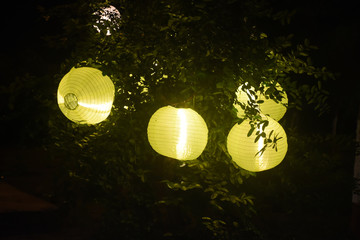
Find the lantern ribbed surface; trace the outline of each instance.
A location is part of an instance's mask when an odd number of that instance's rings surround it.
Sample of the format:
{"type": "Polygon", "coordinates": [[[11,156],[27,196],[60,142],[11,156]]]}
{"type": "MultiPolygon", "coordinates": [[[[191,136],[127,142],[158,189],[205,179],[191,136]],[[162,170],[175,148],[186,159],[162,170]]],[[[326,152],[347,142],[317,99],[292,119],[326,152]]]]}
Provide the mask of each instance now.
{"type": "MultiPolygon", "coordinates": [[[[257,91],[256,94],[258,97],[257,101],[258,100],[263,100],[264,102],[259,104],[259,109],[261,113],[265,115],[269,115],[272,118],[277,121],[281,119],[284,115],[286,113],[288,101],[287,95],[284,91],[282,94],[282,98],[280,102],[277,102],[272,99],[266,99],[264,95],[259,91],[257,91]]],[[[241,89],[241,85],[236,92],[237,98],[237,100],[242,103],[245,104],[250,100],[248,94],[246,94],[246,92],[241,89]]],[[[244,111],[239,105],[235,104],[234,105],[234,106],[238,111],[237,117],[242,118],[244,117],[244,111]]],[[[279,83],[276,86],[277,90],[281,91],[283,90],[279,83]]],[[[252,86],[251,89],[253,91],[255,90],[252,86]]],[[[264,91],[269,88],[265,87],[264,91]]],[[[255,97],[252,98],[255,99],[255,97]]]]}
{"type": "Polygon", "coordinates": [[[112,81],[108,76],[104,76],[100,70],[89,67],[82,67],[80,68],[72,68],[61,80],[58,88],[57,97],[59,107],[65,116],[72,121],[83,124],[96,124],[106,119],[110,114],[114,98],[115,89],[112,81]]]}
{"type": "Polygon", "coordinates": [[[229,132],[227,140],[227,145],[228,151],[231,156],[233,161],[239,166],[249,171],[256,172],[270,169],[281,163],[286,154],[288,146],[286,133],[279,123],[269,117],[267,117],[269,124],[264,131],[268,137],[271,131],[274,130],[270,138],[273,140],[275,136],[282,139],[277,140],[277,152],[269,143],[262,155],[257,153],[264,147],[264,139],[261,137],[255,144],[256,132],[260,129],[256,129],[249,137],[246,137],[251,127],[248,120],[243,121],[241,124],[236,124],[229,132]]]}
{"type": "Polygon", "coordinates": [[[150,119],[147,130],[149,143],[154,150],[160,154],[168,157],[180,160],[192,160],[198,158],[201,154],[206,146],[208,138],[208,131],[206,123],[200,115],[195,111],[189,108],[175,108],[170,106],[166,106],[159,109],[154,113],[150,119]]]}

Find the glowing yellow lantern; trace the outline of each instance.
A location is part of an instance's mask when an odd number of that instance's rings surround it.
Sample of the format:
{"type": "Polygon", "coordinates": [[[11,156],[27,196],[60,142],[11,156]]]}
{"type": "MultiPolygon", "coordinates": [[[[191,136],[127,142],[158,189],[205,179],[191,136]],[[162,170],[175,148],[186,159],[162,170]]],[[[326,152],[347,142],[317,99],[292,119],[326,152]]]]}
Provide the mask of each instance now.
{"type": "MultiPolygon", "coordinates": [[[[284,91],[281,95],[282,97],[281,102],[277,102],[272,99],[266,99],[264,95],[259,91],[257,91],[256,94],[259,98],[255,101],[262,100],[265,102],[259,104],[259,109],[261,113],[265,115],[269,115],[272,118],[277,121],[281,119],[284,115],[287,109],[288,100],[287,95],[284,91]]],[[[244,104],[248,104],[247,103],[250,99],[255,100],[255,96],[253,96],[248,90],[248,94],[244,91],[242,89],[242,84],[238,89],[236,93],[238,101],[244,104]]],[[[238,111],[237,117],[242,118],[244,117],[244,110],[238,104],[234,104],[234,106],[238,111]]],[[[276,89],[283,92],[283,88],[277,83],[276,85],[276,89]]],[[[251,90],[255,92],[255,90],[252,86],[250,89],[251,90]]],[[[264,91],[265,91],[269,88],[265,86],[264,91]]]]}
{"type": "Polygon", "coordinates": [[[159,109],[154,113],[150,119],[147,130],[149,143],[155,151],[162,155],[179,160],[192,160],[198,158],[201,154],[206,146],[208,138],[208,131],[206,123],[200,115],[195,111],[189,108],[178,108],[167,106],[159,109]]]}
{"type": "Polygon", "coordinates": [[[227,140],[227,145],[228,151],[234,162],[239,166],[249,171],[256,172],[270,169],[281,163],[286,154],[288,146],[286,133],[280,124],[276,121],[269,117],[266,117],[270,124],[264,128],[264,132],[266,133],[266,137],[271,139],[272,143],[267,143],[265,150],[261,152],[265,146],[263,137],[260,137],[255,144],[256,132],[257,131],[263,132],[262,124],[258,130],[256,126],[254,131],[248,138],[247,135],[251,127],[248,120],[243,121],[241,124],[236,124],[229,133],[227,140]]]}
{"type": "Polygon", "coordinates": [[[72,68],[61,80],[58,88],[57,97],[59,107],[65,116],[72,121],[83,124],[96,124],[106,119],[110,114],[114,98],[115,89],[112,81],[108,76],[104,76],[100,70],[88,67],[82,67],[80,68],[72,68]]]}

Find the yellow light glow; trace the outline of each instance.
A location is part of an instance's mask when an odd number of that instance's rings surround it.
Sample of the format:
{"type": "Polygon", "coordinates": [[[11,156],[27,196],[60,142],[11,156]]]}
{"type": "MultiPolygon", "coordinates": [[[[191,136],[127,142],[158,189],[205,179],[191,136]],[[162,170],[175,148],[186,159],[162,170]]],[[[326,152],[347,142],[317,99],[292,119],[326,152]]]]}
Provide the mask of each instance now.
{"type": "Polygon", "coordinates": [[[99,104],[91,104],[80,102],[78,102],[78,105],[88,109],[94,111],[101,113],[108,113],[110,107],[110,110],[112,106],[112,102],[110,102],[99,104]]]}
{"type": "MultiPolygon", "coordinates": [[[[259,91],[257,91],[256,94],[258,98],[257,100],[263,100],[264,102],[259,104],[258,110],[264,115],[268,115],[272,118],[277,121],[281,119],[284,115],[286,113],[288,101],[287,94],[283,91],[281,102],[277,102],[271,99],[266,99],[264,95],[259,91]]],[[[238,101],[244,104],[249,104],[247,103],[250,99],[255,100],[255,96],[252,95],[248,89],[246,89],[246,93],[242,89],[242,84],[238,89],[236,93],[238,101]],[[247,91],[248,94],[246,94],[247,91]]],[[[238,111],[237,117],[242,118],[244,117],[244,110],[239,105],[235,104],[234,105],[234,106],[238,111]]],[[[276,89],[280,91],[284,90],[283,89],[278,82],[276,85],[276,89]]],[[[255,91],[254,87],[249,88],[253,91],[255,91]]],[[[265,86],[264,91],[265,91],[269,88],[265,86]]]]}
{"type": "Polygon", "coordinates": [[[181,159],[185,157],[188,151],[187,142],[187,121],[185,111],[184,109],[178,109],[178,112],[177,112],[179,119],[180,123],[179,126],[179,138],[178,143],[176,146],[176,154],[178,159],[181,159]]]}
{"type": "Polygon", "coordinates": [[[74,68],[64,76],[60,82],[57,95],[59,108],[68,119],[77,123],[88,124],[96,124],[106,119],[110,114],[114,98],[115,88],[110,78],[103,75],[101,71],[97,69],[88,67],[83,67],[81,68],[74,68]]]}
{"type": "MultiPolygon", "coordinates": [[[[263,154],[259,154],[261,155],[257,158],[258,162],[259,169],[261,169],[261,171],[266,169],[266,162],[264,161],[263,154]]],[[[260,137],[257,143],[257,149],[259,153],[263,148],[264,146],[264,138],[260,137]]]]}
{"type": "Polygon", "coordinates": [[[251,127],[248,119],[239,124],[234,125],[234,126],[229,133],[227,140],[227,145],[228,151],[234,162],[239,166],[249,171],[257,172],[270,169],[281,163],[285,156],[287,151],[287,139],[285,131],[279,123],[271,118],[267,117],[269,124],[264,131],[267,137],[273,129],[273,132],[270,139],[277,138],[276,148],[273,148],[271,144],[266,147],[264,152],[258,152],[264,148],[264,138],[260,137],[256,143],[255,142],[256,135],[255,132],[259,130],[261,134],[262,127],[260,125],[260,129],[255,129],[254,133],[250,136],[246,137],[251,127]]]}
{"type": "Polygon", "coordinates": [[[180,160],[192,160],[198,158],[201,154],[206,146],[208,137],[208,130],[205,122],[199,114],[190,108],[175,108],[170,106],[166,106],[159,109],[154,113],[150,119],[147,130],[149,143],[154,150],[160,154],[168,157],[180,160]]]}

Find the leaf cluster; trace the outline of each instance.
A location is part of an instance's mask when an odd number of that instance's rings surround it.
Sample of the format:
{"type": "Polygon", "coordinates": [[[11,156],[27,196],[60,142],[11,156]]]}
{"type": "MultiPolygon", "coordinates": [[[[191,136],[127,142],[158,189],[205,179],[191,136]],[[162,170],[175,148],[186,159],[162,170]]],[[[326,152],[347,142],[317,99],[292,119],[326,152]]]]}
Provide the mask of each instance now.
{"type": "MultiPolygon", "coordinates": [[[[66,38],[66,46],[72,48],[71,55],[62,66],[62,71],[56,78],[57,82],[71,67],[89,66],[99,68],[114,81],[116,92],[114,106],[108,120],[94,126],[83,126],[70,123],[59,113],[52,115],[51,128],[56,148],[62,152],[62,157],[67,159],[66,164],[70,177],[78,179],[92,189],[91,199],[102,202],[112,215],[113,223],[121,223],[121,229],[134,229],[143,222],[142,234],[153,234],[159,237],[194,234],[197,224],[212,232],[214,238],[219,238],[218,232],[226,239],[230,239],[236,231],[245,232],[248,217],[254,213],[253,206],[254,197],[244,192],[242,185],[253,174],[242,169],[232,162],[226,148],[226,137],[233,124],[240,122],[233,107],[237,87],[247,82],[268,97],[280,102],[282,93],[275,87],[278,82],[291,97],[290,107],[300,108],[304,97],[308,103],[313,103],[321,110],[327,95],[321,89],[321,80],[332,76],[326,70],[313,67],[308,56],[311,47],[306,40],[303,45],[291,46],[291,37],[273,37],[269,29],[261,29],[261,22],[265,20],[276,23],[280,16],[266,10],[261,1],[213,1],[209,0],[187,1],[139,1],[116,0],[100,2],[77,1],[69,5],[57,8],[57,13],[68,14],[63,9],[74,9],[68,13],[73,17],[63,22],[63,32],[49,40],[66,38]],[[180,163],[160,156],[152,150],[147,140],[146,132],[148,120],[157,109],[166,105],[193,108],[204,118],[209,130],[208,145],[198,160],[180,163]],[[178,220],[178,225],[190,228],[189,233],[183,233],[178,229],[169,228],[161,233],[161,218],[167,218],[159,213],[161,207],[170,211],[173,206],[186,208],[184,219],[194,219],[194,227],[178,220]],[[97,26],[100,31],[95,30],[96,18],[94,12],[109,4],[118,8],[122,17],[97,26]],[[195,211],[197,201],[191,201],[193,195],[199,196],[204,206],[203,211],[195,211]],[[140,222],[141,214],[136,208],[142,209],[146,214],[140,222]],[[313,76],[319,81],[313,86],[313,76]],[[106,35],[108,28],[112,29],[110,35],[106,35]]],[[[256,141],[263,137],[265,145],[276,149],[277,137],[273,131],[266,137],[258,130],[256,141]]],[[[256,99],[245,108],[246,117],[252,119],[259,118],[255,105],[262,102],[256,99]]],[[[128,230],[129,238],[140,237],[128,230]]],[[[262,121],[262,128],[266,127],[268,121],[262,121]]],[[[253,121],[249,135],[255,130],[253,121]]]]}

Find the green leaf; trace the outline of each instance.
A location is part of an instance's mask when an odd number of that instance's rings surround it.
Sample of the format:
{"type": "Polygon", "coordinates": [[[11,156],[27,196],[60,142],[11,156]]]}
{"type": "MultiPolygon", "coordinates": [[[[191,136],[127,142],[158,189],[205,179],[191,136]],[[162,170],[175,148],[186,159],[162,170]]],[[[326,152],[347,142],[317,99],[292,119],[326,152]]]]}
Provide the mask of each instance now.
{"type": "Polygon", "coordinates": [[[269,134],[269,138],[270,138],[274,131],[275,130],[271,130],[271,132],[269,134]]]}
{"type": "Polygon", "coordinates": [[[224,88],[224,82],[219,82],[216,84],[216,88],[221,88],[219,89],[224,88]]]}
{"type": "Polygon", "coordinates": [[[211,196],[211,199],[215,199],[218,195],[215,191],[211,196]]]}
{"type": "Polygon", "coordinates": [[[265,120],[264,122],[263,120],[262,130],[263,132],[268,125],[269,125],[269,121],[267,120],[265,120]]]}
{"type": "Polygon", "coordinates": [[[250,137],[254,131],[255,130],[255,126],[251,126],[251,127],[247,134],[247,137],[250,137]]]}
{"type": "Polygon", "coordinates": [[[258,141],[261,136],[260,134],[258,135],[257,135],[254,141],[254,143],[258,142],[258,141]]]}
{"type": "Polygon", "coordinates": [[[267,34],[263,33],[260,34],[260,39],[263,39],[268,37],[267,34]]]}

